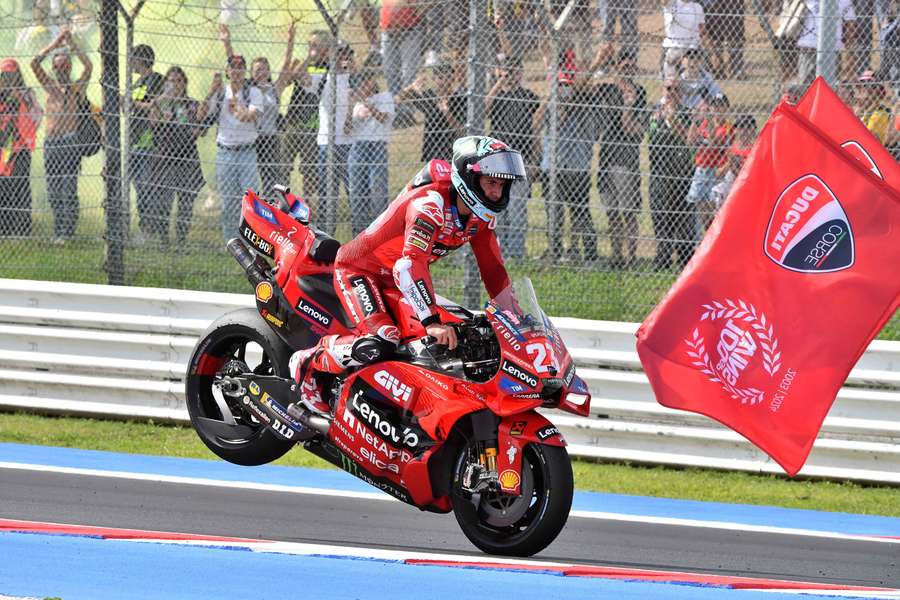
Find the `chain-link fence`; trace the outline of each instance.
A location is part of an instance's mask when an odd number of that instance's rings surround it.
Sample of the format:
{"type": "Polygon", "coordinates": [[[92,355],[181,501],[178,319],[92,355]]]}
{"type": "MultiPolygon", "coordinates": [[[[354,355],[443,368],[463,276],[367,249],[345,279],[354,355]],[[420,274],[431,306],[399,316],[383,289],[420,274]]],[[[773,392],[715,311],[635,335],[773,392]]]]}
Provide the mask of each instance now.
{"type": "MultiPolygon", "coordinates": [[[[247,285],[223,244],[237,229],[240,196],[248,186],[265,191],[282,181],[310,201],[316,223],[344,242],[368,225],[429,158],[448,158],[453,139],[467,133],[490,133],[521,150],[530,173],[530,184],[516,193],[496,230],[510,271],[531,275],[547,312],[594,318],[640,321],[665,293],[708,226],[766,116],[783,94],[799,95],[815,74],[821,44],[839,51],[838,90],[889,148],[896,144],[891,98],[900,75],[898,2],[882,0],[823,0],[836,11],[821,42],[818,0],[639,0],[468,0],[453,2],[402,0],[325,2],[316,0],[5,0],[0,9],[0,56],[11,57],[0,66],[0,247],[2,276],[240,291],[247,285]]],[[[471,302],[481,293],[476,271],[462,252],[432,267],[440,293],[471,302]]],[[[900,336],[896,318],[885,335],[900,336]]]]}

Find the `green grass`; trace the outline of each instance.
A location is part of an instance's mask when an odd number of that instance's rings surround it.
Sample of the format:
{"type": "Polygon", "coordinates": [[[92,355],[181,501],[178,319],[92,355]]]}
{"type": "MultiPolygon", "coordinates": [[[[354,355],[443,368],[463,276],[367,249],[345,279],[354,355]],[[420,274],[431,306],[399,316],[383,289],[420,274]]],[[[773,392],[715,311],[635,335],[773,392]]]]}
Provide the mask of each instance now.
{"type": "MultiPolygon", "coordinates": [[[[635,495],[734,503],[738,503],[900,517],[900,487],[865,485],[855,483],[788,479],[784,476],[764,475],[696,469],[682,469],[599,463],[575,460],[573,464],[577,489],[635,495]]],[[[129,453],[219,460],[200,442],[190,427],[138,422],[104,421],[69,417],[59,418],[20,414],[0,414],[0,442],[68,447],[129,453]]],[[[273,464],[319,468],[331,468],[325,462],[302,450],[294,450],[273,464]]]]}

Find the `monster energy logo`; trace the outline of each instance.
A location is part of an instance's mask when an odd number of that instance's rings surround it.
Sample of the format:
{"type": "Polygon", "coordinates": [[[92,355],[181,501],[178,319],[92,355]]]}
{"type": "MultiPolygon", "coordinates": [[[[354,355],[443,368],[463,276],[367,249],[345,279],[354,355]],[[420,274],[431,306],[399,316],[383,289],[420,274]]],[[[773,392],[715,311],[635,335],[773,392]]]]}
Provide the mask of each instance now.
{"type": "Polygon", "coordinates": [[[346,471],[354,475],[357,475],[357,464],[342,452],[340,452],[341,464],[341,468],[346,471]]]}

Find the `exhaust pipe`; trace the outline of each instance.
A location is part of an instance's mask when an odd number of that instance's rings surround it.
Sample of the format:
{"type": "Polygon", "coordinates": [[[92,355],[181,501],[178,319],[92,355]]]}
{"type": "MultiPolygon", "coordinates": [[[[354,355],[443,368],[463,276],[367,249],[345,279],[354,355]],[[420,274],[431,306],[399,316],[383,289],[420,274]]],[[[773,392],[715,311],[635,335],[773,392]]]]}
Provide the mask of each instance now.
{"type": "Polygon", "coordinates": [[[240,238],[233,238],[226,243],[226,248],[245,271],[247,278],[254,287],[261,282],[270,280],[268,263],[259,255],[251,252],[240,238]]]}
{"type": "Polygon", "coordinates": [[[288,406],[287,411],[290,416],[303,425],[320,433],[326,437],[328,433],[331,425],[331,420],[322,416],[315,414],[310,410],[304,406],[298,403],[293,403],[288,406]]]}

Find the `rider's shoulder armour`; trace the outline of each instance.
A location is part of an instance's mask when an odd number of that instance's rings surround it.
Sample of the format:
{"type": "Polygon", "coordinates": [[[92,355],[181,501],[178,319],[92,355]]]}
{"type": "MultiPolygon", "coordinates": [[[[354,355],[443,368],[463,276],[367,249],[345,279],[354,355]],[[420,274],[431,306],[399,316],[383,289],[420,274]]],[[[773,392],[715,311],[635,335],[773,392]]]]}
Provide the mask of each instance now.
{"type": "Polygon", "coordinates": [[[433,159],[426,163],[423,167],[412,180],[409,185],[409,189],[413,189],[424,186],[436,183],[450,185],[450,164],[443,160],[433,159]]]}

